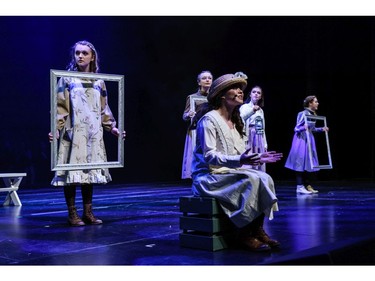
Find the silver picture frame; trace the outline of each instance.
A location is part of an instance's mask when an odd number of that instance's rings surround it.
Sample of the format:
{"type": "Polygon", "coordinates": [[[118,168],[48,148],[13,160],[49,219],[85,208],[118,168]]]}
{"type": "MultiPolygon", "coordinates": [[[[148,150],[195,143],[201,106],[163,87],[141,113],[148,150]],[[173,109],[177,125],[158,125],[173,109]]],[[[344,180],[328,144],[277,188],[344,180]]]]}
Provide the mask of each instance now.
{"type": "MultiPolygon", "coordinates": [[[[206,102],[207,102],[207,98],[205,97],[190,97],[190,110],[196,112],[197,106],[206,102]]],[[[196,130],[194,129],[195,130],[191,130],[192,146],[192,150],[193,152],[196,145],[196,130]]],[[[193,118],[191,118],[191,122],[193,122],[193,118]]]]}
{"type": "MultiPolygon", "coordinates": [[[[309,157],[310,159],[310,163],[312,168],[323,169],[333,169],[330,147],[328,131],[314,133],[309,130],[306,130],[307,141],[309,157]],[[314,138],[315,142],[315,147],[318,159],[319,165],[314,165],[313,160],[313,148],[311,142],[311,138],[314,138]]],[[[318,128],[327,127],[327,121],[325,116],[306,115],[304,116],[305,124],[314,123],[314,128],[318,128]]]]}
{"type": "MultiPolygon", "coordinates": [[[[114,83],[114,84],[117,89],[117,112],[113,110],[115,107],[111,106],[111,99],[108,101],[113,113],[116,117],[117,127],[120,133],[124,131],[124,99],[125,95],[124,88],[124,76],[122,75],[97,73],[88,73],[69,71],[50,69],[50,91],[51,95],[50,100],[50,105],[51,133],[54,134],[57,130],[57,113],[57,86],[58,80],[64,77],[101,80],[114,83]]],[[[86,163],[80,164],[57,164],[58,140],[55,136],[51,144],[51,171],[72,170],[86,170],[102,168],[120,168],[124,167],[124,141],[120,135],[117,139],[117,152],[113,159],[107,159],[107,162],[86,163]]]]}

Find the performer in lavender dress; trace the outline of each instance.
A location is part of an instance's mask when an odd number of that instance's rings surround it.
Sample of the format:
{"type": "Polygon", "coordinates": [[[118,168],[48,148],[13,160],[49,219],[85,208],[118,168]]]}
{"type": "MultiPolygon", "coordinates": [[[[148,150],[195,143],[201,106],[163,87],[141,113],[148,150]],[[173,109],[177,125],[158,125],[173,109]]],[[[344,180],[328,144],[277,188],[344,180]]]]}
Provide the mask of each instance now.
{"type": "Polygon", "coordinates": [[[328,131],[329,127],[323,127],[317,128],[314,121],[310,121],[306,125],[304,116],[316,115],[319,103],[317,97],[313,95],[306,97],[303,103],[304,110],[298,113],[296,125],[294,129],[294,135],[290,152],[286,161],[285,167],[295,171],[297,185],[296,192],[300,194],[308,194],[317,193],[318,191],[311,186],[311,181],[313,173],[320,170],[311,166],[307,137],[309,135],[312,151],[312,161],[315,167],[318,165],[318,160],[315,141],[313,134],[315,133],[328,131]],[[308,129],[312,134],[305,134],[308,129]]]}

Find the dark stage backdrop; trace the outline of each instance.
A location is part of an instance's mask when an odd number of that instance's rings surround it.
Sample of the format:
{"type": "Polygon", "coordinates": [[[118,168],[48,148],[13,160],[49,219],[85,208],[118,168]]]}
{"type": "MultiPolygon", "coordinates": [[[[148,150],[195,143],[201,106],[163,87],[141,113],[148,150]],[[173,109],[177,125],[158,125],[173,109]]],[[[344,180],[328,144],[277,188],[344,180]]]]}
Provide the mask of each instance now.
{"type": "Polygon", "coordinates": [[[270,149],[284,152],[284,160],[268,166],[268,171],[275,180],[294,180],[294,174],[283,166],[290,148],[297,114],[302,108],[302,101],[307,94],[315,93],[320,101],[319,114],[327,117],[334,170],[323,170],[318,175],[320,180],[374,179],[374,114],[375,110],[374,91],[374,18],[370,17],[226,16],[180,16],[176,17],[126,16],[69,16],[41,17],[31,16],[13,17],[2,16],[0,20],[0,80],[1,84],[0,139],[1,156],[0,172],[28,172],[24,187],[39,187],[48,186],[53,174],[50,170],[50,146],[47,136],[50,129],[50,69],[64,70],[69,60],[69,49],[76,41],[85,39],[91,41],[98,49],[101,62],[101,72],[125,75],[125,127],[128,136],[125,145],[125,168],[110,170],[115,183],[179,181],[180,177],[183,150],[187,124],[182,119],[186,96],[196,91],[196,75],[203,70],[210,70],[214,76],[242,71],[248,75],[249,87],[256,84],[263,86],[265,98],[266,131],[270,149]]]}

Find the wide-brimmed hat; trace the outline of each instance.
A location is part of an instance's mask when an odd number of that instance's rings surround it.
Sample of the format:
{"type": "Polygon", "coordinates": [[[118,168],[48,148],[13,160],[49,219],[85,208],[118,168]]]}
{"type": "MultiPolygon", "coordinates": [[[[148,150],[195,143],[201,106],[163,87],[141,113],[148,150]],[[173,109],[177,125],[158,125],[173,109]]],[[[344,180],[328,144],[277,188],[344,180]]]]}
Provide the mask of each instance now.
{"type": "Polygon", "coordinates": [[[247,80],[246,82],[247,77],[244,73],[240,72],[238,72],[234,74],[226,74],[219,77],[215,80],[213,82],[210,88],[209,92],[207,96],[208,102],[209,102],[213,101],[220,92],[225,89],[231,86],[239,83],[242,91],[246,88],[247,84],[247,80]]]}

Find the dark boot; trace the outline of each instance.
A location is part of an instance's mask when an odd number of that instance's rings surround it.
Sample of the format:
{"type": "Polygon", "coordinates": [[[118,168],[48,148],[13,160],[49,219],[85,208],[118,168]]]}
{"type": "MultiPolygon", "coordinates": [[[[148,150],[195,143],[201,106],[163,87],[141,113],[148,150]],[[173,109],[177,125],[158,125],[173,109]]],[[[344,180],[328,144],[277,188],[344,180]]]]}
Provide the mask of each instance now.
{"type": "Polygon", "coordinates": [[[261,241],[254,237],[244,237],[241,242],[248,250],[255,251],[268,251],[271,249],[269,245],[261,241]]]}
{"type": "Polygon", "coordinates": [[[253,251],[267,251],[271,250],[270,246],[254,237],[253,234],[254,223],[253,222],[248,225],[240,229],[239,232],[238,238],[242,246],[245,246],[246,249],[253,251]]]}
{"type": "Polygon", "coordinates": [[[68,219],[68,221],[71,226],[84,226],[85,224],[78,215],[75,206],[69,206],[68,209],[69,214],[68,219]]]}
{"type": "Polygon", "coordinates": [[[102,220],[99,219],[95,217],[92,211],[92,205],[93,189],[93,185],[82,185],[81,188],[84,210],[82,220],[87,224],[102,224],[102,220]]]}
{"type": "Polygon", "coordinates": [[[77,212],[75,205],[76,190],[76,186],[64,186],[64,194],[66,202],[68,209],[68,221],[71,226],[81,226],[85,225],[78,215],[77,212]]]}
{"type": "Polygon", "coordinates": [[[99,219],[95,217],[92,211],[92,204],[84,204],[84,208],[83,217],[82,216],[83,221],[87,224],[102,224],[102,220],[99,219]]]}
{"type": "Polygon", "coordinates": [[[266,233],[264,230],[263,226],[264,222],[264,216],[265,218],[264,212],[263,214],[254,220],[254,227],[253,236],[262,242],[268,244],[271,248],[279,247],[281,243],[276,240],[271,239],[266,233]]]}

